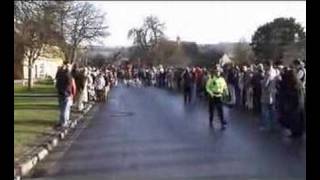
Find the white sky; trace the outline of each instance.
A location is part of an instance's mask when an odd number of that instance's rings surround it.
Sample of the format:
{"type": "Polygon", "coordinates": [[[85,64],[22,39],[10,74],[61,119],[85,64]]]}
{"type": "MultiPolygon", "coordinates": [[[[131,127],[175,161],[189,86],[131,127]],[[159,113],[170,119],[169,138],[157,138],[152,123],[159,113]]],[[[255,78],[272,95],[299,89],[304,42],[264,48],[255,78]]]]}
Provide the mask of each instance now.
{"type": "Polygon", "coordinates": [[[90,1],[103,11],[107,13],[106,18],[106,22],[109,27],[109,31],[111,35],[102,40],[105,46],[130,46],[133,42],[127,39],[127,33],[130,28],[135,27],[141,27],[144,17],[152,14],[158,17],[160,21],[166,24],[165,34],[170,39],[175,40],[178,35],[180,36],[182,41],[193,41],[199,44],[209,44],[223,42],[235,42],[244,37],[249,42],[257,27],[278,17],[293,17],[306,28],[306,1],[300,1],[219,1],[141,1],[90,1]]]}

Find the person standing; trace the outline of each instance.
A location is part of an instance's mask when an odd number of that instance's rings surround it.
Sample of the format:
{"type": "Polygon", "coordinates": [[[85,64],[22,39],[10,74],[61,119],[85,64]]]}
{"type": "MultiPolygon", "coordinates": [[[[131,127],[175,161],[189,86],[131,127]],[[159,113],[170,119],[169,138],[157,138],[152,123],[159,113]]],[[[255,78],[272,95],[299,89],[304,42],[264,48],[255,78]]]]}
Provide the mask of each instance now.
{"type": "Polygon", "coordinates": [[[236,105],[240,107],[241,107],[241,93],[240,84],[240,80],[241,74],[240,69],[238,65],[236,65],[235,68],[235,77],[236,77],[235,81],[235,85],[236,101],[236,105]]]}
{"type": "Polygon", "coordinates": [[[279,105],[279,110],[281,114],[280,119],[279,117],[280,122],[284,128],[289,129],[291,132],[291,137],[296,138],[300,138],[303,134],[304,130],[304,126],[303,109],[304,103],[303,88],[302,84],[296,76],[293,70],[286,70],[286,71],[283,75],[281,82],[280,80],[279,97],[280,102],[279,105]]]}
{"type": "Polygon", "coordinates": [[[181,84],[182,78],[181,73],[181,69],[176,69],[175,72],[175,80],[178,93],[179,92],[181,92],[181,84]]]}
{"type": "Polygon", "coordinates": [[[101,71],[97,77],[95,83],[95,85],[98,102],[103,102],[103,100],[105,96],[105,80],[103,75],[101,71]]]}
{"type": "Polygon", "coordinates": [[[78,111],[81,112],[83,110],[84,106],[84,97],[83,95],[85,87],[86,82],[86,78],[84,73],[84,69],[82,68],[80,68],[76,70],[76,75],[74,77],[77,89],[77,92],[75,100],[75,104],[78,111]]]}
{"type": "Polygon", "coordinates": [[[209,98],[209,117],[210,127],[213,127],[213,124],[214,110],[217,109],[218,113],[222,126],[221,125],[222,130],[226,129],[227,122],[224,118],[223,111],[223,105],[222,100],[224,95],[229,95],[227,84],[225,80],[221,75],[222,71],[221,68],[216,65],[215,65],[213,69],[213,72],[212,77],[209,78],[206,84],[206,90],[208,94],[209,98]]]}
{"type": "Polygon", "coordinates": [[[226,75],[227,85],[230,92],[231,99],[230,104],[231,106],[235,105],[237,100],[236,96],[237,80],[236,73],[234,65],[230,64],[227,71],[226,75]]]}
{"type": "Polygon", "coordinates": [[[88,84],[87,82],[88,96],[88,100],[91,101],[95,101],[96,99],[95,91],[94,88],[93,73],[91,72],[91,68],[88,73],[88,82],[87,80],[88,84]]]}
{"type": "Polygon", "coordinates": [[[199,67],[197,67],[196,70],[196,97],[200,98],[201,100],[201,93],[202,87],[201,85],[203,77],[203,69],[202,69],[199,67]]]}
{"type": "Polygon", "coordinates": [[[159,70],[157,76],[158,84],[157,82],[158,86],[158,87],[162,88],[164,86],[164,82],[165,72],[164,67],[161,65],[159,65],[158,70],[159,70]]]}
{"type": "Polygon", "coordinates": [[[293,63],[294,69],[296,73],[297,78],[299,79],[303,86],[304,87],[305,87],[306,81],[306,71],[304,67],[303,66],[303,62],[302,64],[301,60],[297,59],[296,61],[295,59],[293,63]]]}
{"type": "Polygon", "coordinates": [[[192,88],[192,75],[189,68],[187,67],[185,71],[183,72],[182,76],[184,92],[184,101],[185,103],[189,103],[191,102],[192,88]]]}
{"type": "Polygon", "coordinates": [[[76,64],[75,64],[72,69],[71,73],[75,81],[76,86],[77,88],[77,92],[74,98],[74,104],[77,110],[77,111],[81,112],[82,104],[81,106],[80,98],[82,91],[84,87],[84,78],[82,73],[81,72],[81,68],[76,64]]]}
{"type": "Polygon", "coordinates": [[[254,111],[258,113],[262,112],[261,111],[261,101],[260,103],[261,95],[261,81],[262,81],[264,76],[264,72],[263,65],[261,64],[259,64],[255,73],[252,79],[253,97],[253,101],[254,111]]]}
{"type": "MultiPolygon", "coordinates": [[[[306,72],[305,66],[303,62],[300,60],[298,59],[293,62],[294,68],[295,73],[297,77],[301,83],[299,84],[301,84],[303,88],[304,102],[306,103],[306,72]]],[[[304,111],[303,115],[305,120],[306,120],[306,104],[305,104],[304,103],[304,108],[303,113],[304,111]]]]}
{"type": "Polygon", "coordinates": [[[209,72],[205,69],[204,68],[204,73],[201,84],[202,91],[202,95],[206,101],[207,98],[208,100],[208,93],[206,91],[206,84],[208,80],[210,77],[210,76],[209,72]]]}
{"type": "Polygon", "coordinates": [[[70,118],[70,115],[71,107],[73,103],[73,99],[76,94],[76,88],[75,81],[72,76],[71,73],[71,65],[66,61],[65,61],[60,69],[58,69],[56,76],[56,87],[58,94],[58,100],[59,104],[60,116],[58,126],[64,128],[68,126],[70,118]]]}
{"type": "Polygon", "coordinates": [[[251,89],[250,91],[251,81],[251,76],[252,68],[250,65],[246,70],[244,74],[244,83],[243,94],[244,92],[243,99],[243,104],[245,108],[248,108],[248,105],[252,102],[249,102],[250,100],[251,91],[250,93],[251,89]]]}
{"type": "Polygon", "coordinates": [[[261,125],[260,130],[269,130],[273,128],[275,117],[275,104],[276,96],[275,98],[276,92],[276,72],[273,67],[272,63],[269,61],[265,63],[265,66],[266,70],[264,78],[261,85],[262,90],[261,99],[261,106],[262,110],[261,125]]]}
{"type": "Polygon", "coordinates": [[[254,71],[254,70],[253,66],[251,66],[247,73],[247,78],[246,87],[247,85],[246,92],[246,102],[245,100],[246,107],[248,110],[252,110],[253,108],[253,94],[252,79],[254,71]]]}
{"type": "Polygon", "coordinates": [[[154,66],[151,70],[151,84],[154,88],[156,86],[157,74],[157,70],[154,66]]]}
{"type": "Polygon", "coordinates": [[[105,82],[105,92],[104,99],[105,101],[108,97],[109,91],[111,87],[111,80],[112,72],[108,71],[107,70],[104,76],[105,82]]]}
{"type": "Polygon", "coordinates": [[[78,110],[81,111],[83,110],[85,105],[88,101],[88,86],[87,88],[88,80],[88,73],[86,68],[85,67],[81,70],[80,74],[81,84],[83,86],[81,92],[79,93],[80,95],[78,105],[78,110]]]}
{"type": "Polygon", "coordinates": [[[238,81],[239,85],[238,84],[240,91],[240,107],[244,107],[245,105],[245,98],[246,90],[245,81],[245,77],[247,72],[247,68],[246,66],[242,66],[242,67],[239,74],[240,74],[239,77],[238,81]]]}
{"type": "Polygon", "coordinates": [[[196,69],[194,66],[191,71],[192,76],[192,80],[191,93],[192,100],[194,103],[197,97],[196,92],[196,90],[197,74],[196,69]]]}
{"type": "Polygon", "coordinates": [[[168,88],[172,90],[174,87],[174,76],[172,68],[171,67],[168,71],[167,75],[168,87],[168,88]]]}
{"type": "Polygon", "coordinates": [[[303,110],[303,114],[304,122],[306,122],[306,72],[305,61],[307,60],[302,61],[299,59],[298,59],[294,61],[294,69],[298,79],[299,79],[301,86],[302,84],[303,89],[304,103],[303,110]]]}

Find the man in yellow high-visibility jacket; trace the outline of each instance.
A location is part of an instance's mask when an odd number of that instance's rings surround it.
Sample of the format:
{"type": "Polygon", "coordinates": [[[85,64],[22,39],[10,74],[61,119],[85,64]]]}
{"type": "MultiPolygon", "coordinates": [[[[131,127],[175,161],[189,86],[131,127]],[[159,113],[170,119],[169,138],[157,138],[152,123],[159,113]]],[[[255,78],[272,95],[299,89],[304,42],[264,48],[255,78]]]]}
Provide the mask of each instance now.
{"type": "Polygon", "coordinates": [[[221,75],[222,71],[220,67],[216,65],[213,68],[213,72],[212,76],[210,76],[206,84],[206,90],[208,94],[209,98],[209,117],[210,127],[213,127],[213,123],[212,125],[214,114],[214,109],[217,109],[220,119],[222,126],[221,126],[223,131],[226,127],[227,123],[224,118],[223,113],[223,111],[222,100],[225,95],[228,95],[228,89],[227,84],[225,80],[221,75]]]}

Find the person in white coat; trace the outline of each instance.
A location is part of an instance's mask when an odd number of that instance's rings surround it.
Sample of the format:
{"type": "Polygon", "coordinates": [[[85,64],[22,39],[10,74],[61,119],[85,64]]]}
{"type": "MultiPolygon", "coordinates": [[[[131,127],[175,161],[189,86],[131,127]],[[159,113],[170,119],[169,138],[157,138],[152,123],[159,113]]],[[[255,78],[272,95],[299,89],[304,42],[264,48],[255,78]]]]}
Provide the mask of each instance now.
{"type": "Polygon", "coordinates": [[[88,92],[87,87],[87,80],[86,69],[84,68],[80,70],[79,75],[79,81],[81,81],[81,89],[79,90],[79,94],[78,98],[77,107],[79,111],[83,111],[85,104],[88,100],[87,95],[88,92]]]}
{"type": "Polygon", "coordinates": [[[105,80],[101,72],[97,77],[95,83],[95,87],[97,95],[97,98],[98,102],[103,102],[103,100],[105,96],[105,80]]]}
{"type": "Polygon", "coordinates": [[[85,67],[83,71],[84,77],[84,87],[80,95],[80,102],[82,103],[81,106],[83,106],[88,103],[88,83],[89,75],[87,67],[86,69],[85,67]]]}

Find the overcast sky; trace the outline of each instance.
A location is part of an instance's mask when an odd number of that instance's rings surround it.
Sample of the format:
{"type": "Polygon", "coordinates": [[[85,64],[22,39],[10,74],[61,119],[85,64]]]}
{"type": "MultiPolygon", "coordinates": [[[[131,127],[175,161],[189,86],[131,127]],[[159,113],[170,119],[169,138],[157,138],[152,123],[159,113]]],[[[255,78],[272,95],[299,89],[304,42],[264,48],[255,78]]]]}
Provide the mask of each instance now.
{"type": "Polygon", "coordinates": [[[165,34],[170,39],[175,40],[178,35],[182,41],[193,41],[199,44],[209,44],[223,42],[237,42],[240,38],[244,38],[249,42],[257,27],[278,17],[293,17],[306,28],[306,1],[246,1],[242,2],[236,1],[201,1],[144,1],[90,1],[103,11],[107,13],[106,22],[109,27],[110,35],[102,40],[105,46],[128,46],[132,44],[132,40],[127,39],[128,30],[133,27],[137,27],[141,26],[143,22],[143,18],[149,15],[156,15],[160,20],[166,24],[165,34]]]}

